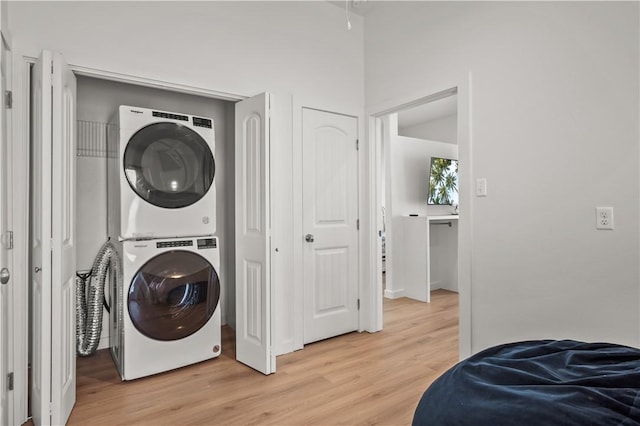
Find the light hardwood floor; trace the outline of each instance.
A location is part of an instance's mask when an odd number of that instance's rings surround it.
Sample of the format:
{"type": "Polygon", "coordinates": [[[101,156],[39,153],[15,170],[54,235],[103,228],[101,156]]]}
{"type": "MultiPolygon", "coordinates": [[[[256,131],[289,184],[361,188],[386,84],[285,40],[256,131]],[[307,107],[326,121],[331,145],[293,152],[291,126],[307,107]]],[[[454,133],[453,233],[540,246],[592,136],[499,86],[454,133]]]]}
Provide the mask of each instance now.
{"type": "Polygon", "coordinates": [[[262,424],[291,425],[318,424],[365,424],[410,425],[415,407],[422,393],[431,382],[458,361],[458,294],[438,289],[432,293],[432,304],[427,304],[408,299],[384,300],[384,330],[378,333],[352,333],[305,346],[304,350],[277,357],[277,373],[266,377],[233,360],[235,353],[233,330],[223,327],[223,353],[219,358],[158,375],[130,382],[120,382],[108,350],[99,351],[91,357],[79,358],[77,364],[77,401],[69,421],[69,425],[209,425],[262,424]]]}

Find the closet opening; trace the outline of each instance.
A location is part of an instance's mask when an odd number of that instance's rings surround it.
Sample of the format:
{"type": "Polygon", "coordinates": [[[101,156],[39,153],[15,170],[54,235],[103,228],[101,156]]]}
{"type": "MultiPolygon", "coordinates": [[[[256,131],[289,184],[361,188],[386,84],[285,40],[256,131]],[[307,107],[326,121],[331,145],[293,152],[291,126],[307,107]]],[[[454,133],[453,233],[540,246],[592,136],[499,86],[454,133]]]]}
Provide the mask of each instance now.
{"type": "MultiPolygon", "coordinates": [[[[110,155],[107,142],[107,134],[120,105],[124,105],[210,118],[212,127],[215,132],[215,175],[213,182],[217,200],[214,211],[209,214],[216,219],[217,224],[214,235],[216,241],[198,242],[198,249],[214,243],[219,253],[217,277],[220,283],[219,296],[220,323],[222,327],[222,339],[226,341],[222,346],[222,355],[235,359],[234,345],[235,311],[235,245],[234,241],[235,225],[234,189],[235,101],[204,96],[161,88],[76,73],[77,103],[75,124],[77,143],[75,155],[76,175],[75,184],[76,198],[74,231],[78,275],[84,276],[91,271],[94,260],[101,247],[108,240],[107,173],[107,159],[110,155]]],[[[106,310],[114,305],[114,289],[107,286],[105,291],[101,338],[95,355],[97,365],[105,366],[104,358],[109,358],[110,336],[114,331],[110,329],[109,318],[115,312],[106,310]]],[[[29,321],[28,337],[25,352],[27,371],[25,375],[27,382],[23,387],[30,419],[32,413],[30,389],[32,385],[31,361],[33,356],[32,338],[33,332],[33,321],[29,321]]],[[[30,102],[28,121],[28,129],[35,118],[33,107],[35,101],[29,96],[30,102]]],[[[193,286],[193,301],[201,297],[202,286],[193,286]]],[[[33,309],[33,291],[29,285],[28,306],[30,314],[33,309]]],[[[29,267],[31,283],[35,265],[29,252],[29,267]]],[[[31,170],[29,193],[33,193],[33,170],[31,170]]],[[[31,223],[28,240],[33,241],[34,231],[31,223]]],[[[29,217],[33,217],[35,206],[30,202],[29,217]]],[[[30,65],[28,82],[32,81],[33,65],[30,65]]],[[[85,369],[91,360],[91,356],[82,364],[85,369]]],[[[30,94],[35,93],[34,87],[27,85],[30,94]]],[[[95,371],[98,376],[107,372],[95,371]]],[[[30,139],[33,148],[33,134],[30,139]]]]}

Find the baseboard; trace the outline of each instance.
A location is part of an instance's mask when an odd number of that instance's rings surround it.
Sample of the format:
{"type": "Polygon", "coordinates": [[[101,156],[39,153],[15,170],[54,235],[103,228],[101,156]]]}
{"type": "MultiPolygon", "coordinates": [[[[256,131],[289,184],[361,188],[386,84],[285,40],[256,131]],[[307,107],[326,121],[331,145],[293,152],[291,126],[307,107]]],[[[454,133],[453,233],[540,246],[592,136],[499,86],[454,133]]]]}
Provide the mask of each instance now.
{"type": "Polygon", "coordinates": [[[385,298],[394,299],[402,297],[404,297],[404,289],[396,290],[389,290],[385,289],[384,292],[384,296],[385,298]]]}

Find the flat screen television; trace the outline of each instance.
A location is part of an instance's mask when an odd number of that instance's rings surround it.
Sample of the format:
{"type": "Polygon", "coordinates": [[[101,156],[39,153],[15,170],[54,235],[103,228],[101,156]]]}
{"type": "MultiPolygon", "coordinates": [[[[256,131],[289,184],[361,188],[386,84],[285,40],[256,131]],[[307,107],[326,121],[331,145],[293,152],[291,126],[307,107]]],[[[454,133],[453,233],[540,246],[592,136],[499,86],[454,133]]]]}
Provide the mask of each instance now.
{"type": "Polygon", "coordinates": [[[428,205],[447,205],[458,204],[458,160],[435,157],[431,157],[429,177],[429,184],[428,205]]]}

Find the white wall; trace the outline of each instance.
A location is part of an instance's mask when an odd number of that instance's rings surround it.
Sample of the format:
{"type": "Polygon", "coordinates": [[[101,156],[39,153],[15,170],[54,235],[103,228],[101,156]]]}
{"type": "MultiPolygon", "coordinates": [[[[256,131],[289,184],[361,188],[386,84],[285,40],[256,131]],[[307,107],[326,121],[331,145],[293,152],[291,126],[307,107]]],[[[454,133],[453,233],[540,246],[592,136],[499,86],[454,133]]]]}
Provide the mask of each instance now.
{"type": "Polygon", "coordinates": [[[282,91],[329,106],[361,112],[364,103],[363,66],[363,30],[362,17],[351,15],[352,30],[347,31],[344,11],[326,2],[289,1],[129,2],[92,1],[69,2],[59,1],[9,2],[10,28],[14,34],[15,50],[34,57],[44,48],[62,52],[69,64],[248,96],[267,91],[282,91]]]}
{"type": "Polygon", "coordinates": [[[427,140],[398,136],[391,140],[390,165],[391,193],[393,209],[393,216],[407,216],[411,214],[417,214],[421,216],[444,214],[451,214],[451,206],[442,206],[428,205],[427,200],[429,189],[429,179],[430,161],[432,156],[454,159],[458,158],[457,146],[452,144],[427,140]]]}
{"type": "Polygon", "coordinates": [[[457,114],[453,114],[410,126],[400,126],[398,129],[398,134],[402,136],[431,140],[453,144],[457,143],[457,114]]]}
{"type": "Polygon", "coordinates": [[[389,100],[418,98],[427,95],[425,88],[471,73],[470,184],[477,177],[488,178],[488,197],[471,199],[471,206],[460,206],[471,210],[471,348],[473,352],[501,342],[542,338],[570,338],[590,341],[601,340],[633,345],[640,344],[639,267],[639,64],[639,3],[631,2],[381,2],[367,15],[365,33],[365,81],[367,110],[376,111],[389,106],[389,100]],[[595,206],[614,206],[616,230],[595,231],[595,206]]]}
{"type": "MultiPolygon", "coordinates": [[[[246,2],[226,1],[204,2],[58,2],[54,1],[34,2],[9,2],[10,26],[14,36],[14,51],[25,56],[37,57],[43,48],[61,52],[72,67],[80,67],[239,95],[250,96],[265,91],[293,94],[296,105],[318,108],[362,117],[364,108],[363,55],[363,19],[355,14],[351,16],[352,29],[347,31],[344,10],[325,2],[246,2]]],[[[296,280],[286,283],[276,283],[282,287],[280,294],[291,296],[296,280]]],[[[282,317],[284,311],[277,311],[276,324],[292,323],[295,319],[282,317]]],[[[293,340],[288,329],[276,331],[280,339],[293,340]]],[[[294,121],[300,116],[299,111],[293,111],[294,121]]],[[[296,133],[293,144],[301,143],[296,133]]],[[[361,177],[367,173],[367,168],[362,168],[361,177]]],[[[294,223],[302,223],[296,216],[294,223]]],[[[288,299],[278,303],[289,304],[288,299]]]]}

